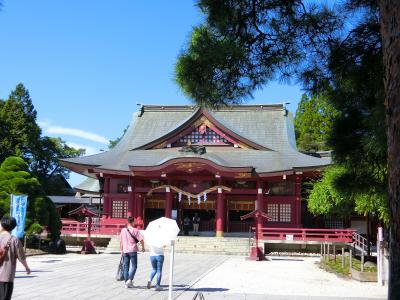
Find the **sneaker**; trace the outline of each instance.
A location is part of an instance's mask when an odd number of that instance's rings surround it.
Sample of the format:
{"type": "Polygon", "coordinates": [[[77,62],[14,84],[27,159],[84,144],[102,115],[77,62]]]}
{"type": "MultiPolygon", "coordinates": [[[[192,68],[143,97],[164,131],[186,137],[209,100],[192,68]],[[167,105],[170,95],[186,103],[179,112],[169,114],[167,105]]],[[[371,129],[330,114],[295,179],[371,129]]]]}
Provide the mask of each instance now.
{"type": "Polygon", "coordinates": [[[133,287],[133,283],[132,280],[129,280],[125,282],[125,288],[132,288],[133,287]]]}
{"type": "Polygon", "coordinates": [[[155,288],[155,291],[162,291],[163,290],[161,286],[157,285],[155,288]]]}
{"type": "Polygon", "coordinates": [[[147,284],[147,289],[150,289],[151,287],[151,281],[148,281],[147,284]]]}

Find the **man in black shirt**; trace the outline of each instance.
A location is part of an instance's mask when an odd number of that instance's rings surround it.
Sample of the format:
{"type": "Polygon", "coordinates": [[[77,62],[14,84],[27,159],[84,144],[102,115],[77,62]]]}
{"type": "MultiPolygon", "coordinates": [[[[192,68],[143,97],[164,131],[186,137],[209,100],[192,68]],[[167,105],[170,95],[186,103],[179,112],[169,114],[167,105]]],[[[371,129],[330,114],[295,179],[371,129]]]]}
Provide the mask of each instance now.
{"type": "Polygon", "coordinates": [[[200,220],[200,218],[196,212],[193,218],[193,227],[194,235],[198,235],[199,226],[200,220]]]}

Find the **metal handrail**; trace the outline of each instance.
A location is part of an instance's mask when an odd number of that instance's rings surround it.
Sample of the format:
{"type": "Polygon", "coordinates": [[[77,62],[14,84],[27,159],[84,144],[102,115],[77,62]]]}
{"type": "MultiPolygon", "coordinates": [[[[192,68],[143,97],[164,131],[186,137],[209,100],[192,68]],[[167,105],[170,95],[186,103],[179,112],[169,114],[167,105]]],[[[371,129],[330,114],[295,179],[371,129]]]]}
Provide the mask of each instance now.
{"type": "Polygon", "coordinates": [[[353,242],[354,246],[358,246],[360,248],[364,251],[367,252],[368,250],[368,240],[356,232],[353,232],[352,239],[353,237],[353,242]]]}

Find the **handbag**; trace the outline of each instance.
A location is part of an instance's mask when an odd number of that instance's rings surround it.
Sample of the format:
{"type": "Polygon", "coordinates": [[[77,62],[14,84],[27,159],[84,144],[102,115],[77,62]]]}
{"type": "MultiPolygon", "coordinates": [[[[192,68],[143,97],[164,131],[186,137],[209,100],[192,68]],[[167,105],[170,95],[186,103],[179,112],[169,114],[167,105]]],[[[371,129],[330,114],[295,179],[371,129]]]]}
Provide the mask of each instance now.
{"type": "Polygon", "coordinates": [[[5,259],[7,254],[10,247],[11,241],[11,237],[10,237],[5,247],[0,247],[0,266],[2,265],[5,259]]]}
{"type": "Polygon", "coordinates": [[[121,255],[120,261],[118,267],[116,275],[116,280],[119,281],[123,281],[124,279],[124,270],[123,259],[123,255],[121,255]]]}

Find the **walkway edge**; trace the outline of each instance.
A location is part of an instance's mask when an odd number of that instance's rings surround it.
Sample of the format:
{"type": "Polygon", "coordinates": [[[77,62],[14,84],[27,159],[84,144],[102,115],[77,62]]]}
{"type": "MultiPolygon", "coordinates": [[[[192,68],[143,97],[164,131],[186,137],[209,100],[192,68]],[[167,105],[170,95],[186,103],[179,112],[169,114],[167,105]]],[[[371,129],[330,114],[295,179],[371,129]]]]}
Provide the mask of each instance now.
{"type": "Polygon", "coordinates": [[[222,261],[206,272],[200,275],[199,277],[192,281],[188,287],[180,292],[178,295],[174,296],[173,300],[179,298],[182,294],[186,292],[193,286],[202,279],[217,268],[219,267],[225,262],[231,258],[229,257],[227,257],[222,261]]]}

